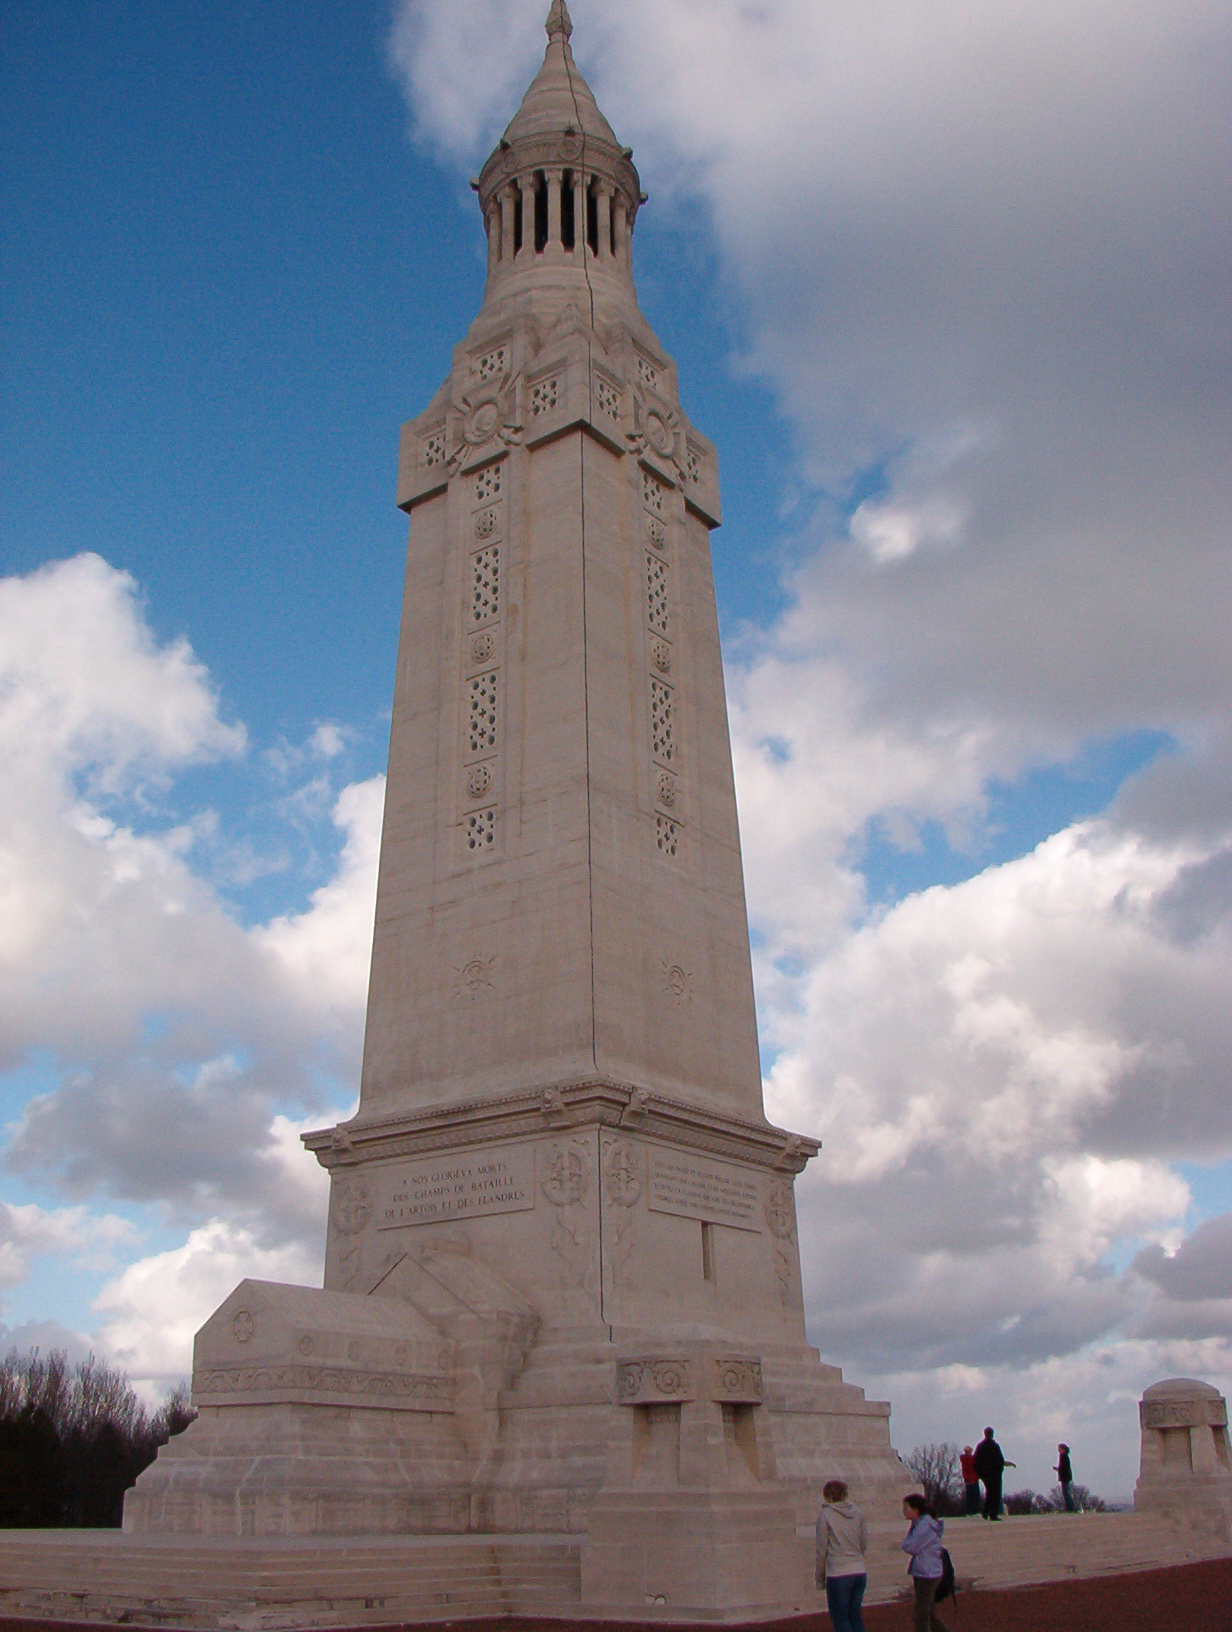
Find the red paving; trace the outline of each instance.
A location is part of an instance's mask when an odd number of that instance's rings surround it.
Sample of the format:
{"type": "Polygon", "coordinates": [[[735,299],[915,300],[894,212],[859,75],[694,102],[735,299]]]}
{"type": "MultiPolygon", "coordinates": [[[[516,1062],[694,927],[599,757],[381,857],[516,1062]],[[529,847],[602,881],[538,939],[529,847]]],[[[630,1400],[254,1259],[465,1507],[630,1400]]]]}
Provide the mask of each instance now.
{"type": "MultiPolygon", "coordinates": [[[[1232,1632],[1232,1562],[1231,1558],[1176,1567],[1008,1590],[960,1592],[957,1603],[944,1605],[944,1618],[951,1632],[1232,1632]]],[[[348,1632],[447,1632],[450,1627],[466,1632],[642,1632],[653,1623],[517,1618],[370,1626],[348,1632]]],[[[831,1632],[829,1614],[819,1613],[742,1628],[689,1622],[690,1632],[831,1632]]],[[[911,1632],[912,1616],[910,1602],[870,1605],[864,1611],[866,1632],[911,1632]]],[[[99,1632],[99,1624],[0,1617],[0,1632],[99,1632]]],[[[126,1632],[146,1632],[133,1622],[126,1622],[126,1632]]]]}

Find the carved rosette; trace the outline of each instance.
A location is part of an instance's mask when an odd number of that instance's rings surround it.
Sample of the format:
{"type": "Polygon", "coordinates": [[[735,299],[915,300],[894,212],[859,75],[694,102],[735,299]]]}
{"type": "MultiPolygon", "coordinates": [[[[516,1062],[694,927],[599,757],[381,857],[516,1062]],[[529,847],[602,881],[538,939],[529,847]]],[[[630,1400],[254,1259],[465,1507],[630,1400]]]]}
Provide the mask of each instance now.
{"type": "Polygon", "coordinates": [[[760,1403],[763,1398],[763,1386],[761,1366],[759,1359],[731,1356],[711,1358],[710,1398],[729,1403],[760,1403]]]}
{"type": "Polygon", "coordinates": [[[786,1241],[792,1239],[795,1232],[795,1213],[791,1187],[784,1182],[778,1181],[770,1185],[762,1212],[770,1230],[777,1240],[786,1241]]]}
{"type": "Polygon", "coordinates": [[[641,1167],[637,1148],[630,1140],[612,1140],[605,1147],[603,1161],[605,1190],[607,1197],[614,1205],[623,1209],[630,1209],[642,1195],[641,1167]]]}
{"type": "Polygon", "coordinates": [[[591,1157],[586,1145],[580,1140],[554,1142],[544,1151],[540,1187],[547,1200],[555,1207],[575,1206],[585,1198],[591,1178],[591,1157]]]}
{"type": "Polygon", "coordinates": [[[690,1363],[687,1358],[656,1357],[619,1363],[617,1370],[617,1396],[619,1403],[629,1405],[686,1401],[694,1398],[690,1363]]]}

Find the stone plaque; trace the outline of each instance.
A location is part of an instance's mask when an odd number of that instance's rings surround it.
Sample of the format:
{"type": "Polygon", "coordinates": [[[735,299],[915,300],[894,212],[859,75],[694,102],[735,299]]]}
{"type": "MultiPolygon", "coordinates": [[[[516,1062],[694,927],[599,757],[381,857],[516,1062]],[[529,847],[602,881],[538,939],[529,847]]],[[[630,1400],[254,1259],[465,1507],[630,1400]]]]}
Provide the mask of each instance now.
{"type": "Polygon", "coordinates": [[[438,1222],[532,1209],[535,1205],[533,1151],[524,1145],[491,1151],[433,1156],[385,1175],[376,1220],[379,1229],[401,1228],[438,1222]]]}
{"type": "Polygon", "coordinates": [[[701,1160],[688,1155],[655,1151],[650,1157],[650,1185],[648,1205],[653,1210],[751,1231],[761,1231],[760,1192],[756,1179],[735,1167],[701,1160]]]}

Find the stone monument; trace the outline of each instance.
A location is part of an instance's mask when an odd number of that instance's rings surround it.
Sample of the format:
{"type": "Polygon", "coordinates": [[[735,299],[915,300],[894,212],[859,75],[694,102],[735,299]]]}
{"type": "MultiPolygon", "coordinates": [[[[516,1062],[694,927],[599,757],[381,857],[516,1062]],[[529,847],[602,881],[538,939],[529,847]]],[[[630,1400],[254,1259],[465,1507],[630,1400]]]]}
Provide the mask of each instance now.
{"type": "Polygon", "coordinates": [[[718,1614],[813,1605],[810,1546],[795,1529],[812,1522],[825,1478],[843,1476],[867,1509],[896,1507],[911,1478],[890,1447],[887,1404],[868,1401],[805,1340],[793,1183],[818,1143],[768,1124],[763,1111],[743,881],[709,541],[721,517],[716,451],[681,409],[675,367],[639,311],[630,266],[640,178],[574,64],[564,0],[552,0],[545,63],[475,184],[488,242],[486,297],[437,396],[402,432],[397,501],[410,518],[360,1104],[353,1121],[305,1138],[332,1176],[324,1291],[244,1281],[197,1336],[192,1387],[201,1416],[140,1479],[125,1508],[127,1529],[188,1534],[583,1533],[583,1599],[597,1611],[718,1614]]]}
{"type": "Polygon", "coordinates": [[[1141,1435],[1140,1474],[1135,1490],[1135,1509],[1209,1530],[1225,1541],[1232,1542],[1232,1451],[1229,1447],[1227,1400],[1209,1383],[1180,1377],[1151,1385],[1144,1391],[1139,1408],[1141,1435]]]}

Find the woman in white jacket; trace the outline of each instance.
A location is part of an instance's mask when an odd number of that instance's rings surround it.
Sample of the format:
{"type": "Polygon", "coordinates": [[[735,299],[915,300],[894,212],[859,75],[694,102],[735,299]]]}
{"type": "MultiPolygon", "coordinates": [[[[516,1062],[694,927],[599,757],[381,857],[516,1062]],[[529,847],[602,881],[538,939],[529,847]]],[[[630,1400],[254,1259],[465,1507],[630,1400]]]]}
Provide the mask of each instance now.
{"type": "Polygon", "coordinates": [[[816,1583],[819,1588],[824,1584],[834,1632],[864,1632],[861,1605],[867,1583],[867,1575],[864,1555],[867,1544],[866,1524],[862,1513],[848,1498],[848,1487],[836,1478],[823,1486],[824,1505],[817,1519],[816,1532],[816,1583]]]}

